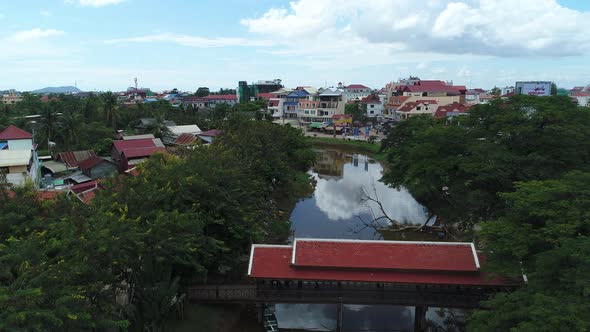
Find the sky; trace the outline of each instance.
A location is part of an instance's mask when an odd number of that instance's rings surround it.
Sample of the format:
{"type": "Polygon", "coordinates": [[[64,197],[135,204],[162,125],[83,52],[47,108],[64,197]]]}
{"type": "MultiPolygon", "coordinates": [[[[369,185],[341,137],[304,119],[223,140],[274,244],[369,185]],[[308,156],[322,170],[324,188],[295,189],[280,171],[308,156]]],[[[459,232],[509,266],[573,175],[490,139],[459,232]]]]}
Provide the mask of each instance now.
{"type": "Polygon", "coordinates": [[[202,85],[212,89],[235,88],[240,80],[250,81],[281,79],[286,86],[312,85],[317,87],[361,83],[373,88],[381,88],[387,83],[411,75],[426,79],[448,80],[474,88],[512,85],[519,80],[550,80],[566,88],[590,83],[590,0],[304,0],[226,0],[222,1],[154,0],[22,0],[1,2],[0,11],[0,90],[13,88],[24,91],[50,86],[76,85],[84,91],[121,91],[132,85],[136,76],[140,86],[158,91],[176,88],[185,91],[194,91],[202,85]]]}

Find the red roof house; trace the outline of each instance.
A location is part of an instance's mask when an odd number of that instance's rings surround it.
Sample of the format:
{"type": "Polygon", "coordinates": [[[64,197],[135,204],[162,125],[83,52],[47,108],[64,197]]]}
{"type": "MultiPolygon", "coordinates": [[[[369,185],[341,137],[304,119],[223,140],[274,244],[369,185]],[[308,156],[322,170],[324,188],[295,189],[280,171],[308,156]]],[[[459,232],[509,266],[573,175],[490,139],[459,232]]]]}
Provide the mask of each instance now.
{"type": "Polygon", "coordinates": [[[146,139],[142,139],[123,141],[114,141],[111,150],[111,155],[112,159],[118,166],[119,171],[123,172],[130,168],[132,168],[139,162],[157,152],[164,152],[166,151],[161,140],[157,138],[154,139],[148,138],[146,139]]]}
{"type": "Polygon", "coordinates": [[[0,140],[12,140],[31,139],[33,138],[32,134],[13,125],[11,125],[0,132],[0,140]]]}
{"type": "Polygon", "coordinates": [[[63,152],[58,154],[58,160],[66,164],[67,168],[78,168],[80,163],[92,157],[96,157],[96,153],[92,150],[87,150],[85,151],[71,151],[63,152]]]}
{"type": "Polygon", "coordinates": [[[296,239],[292,245],[283,246],[273,245],[252,245],[248,275],[256,279],[365,282],[384,283],[452,285],[517,285],[521,281],[510,281],[499,278],[492,278],[480,270],[484,262],[483,255],[477,253],[473,243],[447,242],[374,241],[314,239],[296,239]]]}

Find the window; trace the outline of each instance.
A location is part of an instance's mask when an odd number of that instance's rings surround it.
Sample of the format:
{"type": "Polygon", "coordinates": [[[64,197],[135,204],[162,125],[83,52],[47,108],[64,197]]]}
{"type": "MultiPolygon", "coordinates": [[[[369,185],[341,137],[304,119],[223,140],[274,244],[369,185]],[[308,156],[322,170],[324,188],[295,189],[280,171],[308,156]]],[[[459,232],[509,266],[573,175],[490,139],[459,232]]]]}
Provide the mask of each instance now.
{"type": "Polygon", "coordinates": [[[374,105],[370,105],[371,108],[374,108],[374,105]]]}
{"type": "Polygon", "coordinates": [[[417,106],[416,109],[416,110],[420,111],[421,110],[421,106],[417,106]]]}

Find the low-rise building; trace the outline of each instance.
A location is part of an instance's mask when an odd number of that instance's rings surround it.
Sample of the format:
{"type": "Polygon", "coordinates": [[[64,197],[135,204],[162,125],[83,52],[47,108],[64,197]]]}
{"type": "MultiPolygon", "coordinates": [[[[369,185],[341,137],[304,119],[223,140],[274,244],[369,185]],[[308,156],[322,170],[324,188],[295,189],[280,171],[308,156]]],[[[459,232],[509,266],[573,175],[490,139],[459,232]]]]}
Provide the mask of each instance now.
{"type": "Polygon", "coordinates": [[[366,116],[372,118],[378,116],[382,116],[384,112],[384,101],[385,97],[384,95],[380,96],[380,95],[374,93],[360,100],[360,104],[362,108],[365,112],[366,116]]]}
{"type": "Polygon", "coordinates": [[[0,132],[0,172],[5,174],[7,182],[19,186],[24,185],[27,180],[31,180],[38,187],[38,178],[39,164],[32,134],[25,131],[15,126],[10,126],[0,132]]]}
{"type": "Polygon", "coordinates": [[[372,92],[371,88],[361,84],[353,84],[346,86],[339,82],[338,89],[342,91],[342,99],[345,103],[354,100],[358,101],[369,96],[372,92]]]}
{"type": "Polygon", "coordinates": [[[583,92],[579,91],[581,92],[575,92],[570,94],[571,98],[576,101],[579,106],[582,106],[586,107],[590,106],[590,91],[588,92],[583,92]]]}
{"type": "Polygon", "coordinates": [[[126,140],[128,141],[121,140],[113,141],[113,144],[111,148],[111,155],[112,161],[116,164],[119,171],[124,172],[142,162],[153,154],[158,152],[163,153],[166,151],[163,143],[160,139],[157,138],[153,139],[146,139],[126,140]]]}
{"type": "Polygon", "coordinates": [[[2,95],[1,100],[2,103],[6,105],[10,105],[18,103],[18,102],[22,101],[23,97],[19,94],[15,92],[10,92],[10,93],[2,95]]]}

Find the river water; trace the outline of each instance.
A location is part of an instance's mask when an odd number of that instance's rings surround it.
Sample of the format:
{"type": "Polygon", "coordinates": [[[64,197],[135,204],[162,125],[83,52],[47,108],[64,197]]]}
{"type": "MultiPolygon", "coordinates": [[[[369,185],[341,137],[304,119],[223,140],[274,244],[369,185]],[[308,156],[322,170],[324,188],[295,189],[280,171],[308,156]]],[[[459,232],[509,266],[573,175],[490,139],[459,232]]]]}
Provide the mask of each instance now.
{"type": "MultiPolygon", "coordinates": [[[[391,218],[401,223],[414,224],[423,224],[427,218],[427,211],[404,189],[397,190],[387,186],[379,181],[383,172],[383,166],[378,162],[365,155],[334,149],[317,150],[317,161],[309,173],[317,182],[313,196],[297,203],[290,217],[292,234],[298,238],[372,239],[384,239],[384,232],[378,230],[388,225],[385,219],[373,222],[384,214],[377,203],[362,199],[368,196],[381,202],[384,211],[391,218]]],[[[379,306],[345,305],[343,312],[343,328],[347,331],[413,331],[414,308],[399,306],[379,306]]],[[[280,330],[299,331],[333,331],[336,327],[336,306],[317,304],[277,304],[275,308],[280,330]]],[[[455,325],[463,325],[463,312],[430,308],[426,315],[433,325],[448,331],[462,330],[455,325]]],[[[432,240],[430,237],[422,240],[432,240]]]]}

